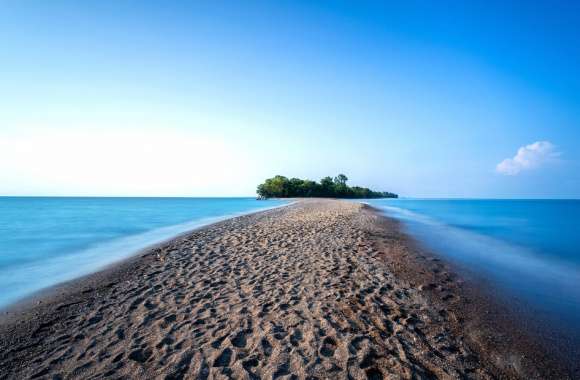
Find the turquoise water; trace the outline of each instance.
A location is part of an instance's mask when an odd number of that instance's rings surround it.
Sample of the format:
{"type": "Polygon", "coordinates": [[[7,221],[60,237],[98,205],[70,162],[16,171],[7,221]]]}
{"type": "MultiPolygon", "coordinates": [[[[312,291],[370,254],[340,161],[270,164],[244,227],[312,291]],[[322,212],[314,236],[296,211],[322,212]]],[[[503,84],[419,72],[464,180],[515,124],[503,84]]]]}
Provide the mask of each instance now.
{"type": "Polygon", "coordinates": [[[535,318],[547,322],[568,339],[575,341],[578,349],[580,341],[580,200],[429,200],[400,199],[396,200],[369,200],[368,203],[382,209],[386,214],[402,221],[407,231],[427,247],[462,267],[506,299],[521,311],[532,312],[535,318]]]}
{"type": "Polygon", "coordinates": [[[0,306],[5,306],[43,288],[93,272],[111,263],[127,257],[141,249],[197,227],[229,217],[282,205],[288,202],[273,200],[259,201],[249,198],[109,198],[43,197],[0,197],[0,306]]]}

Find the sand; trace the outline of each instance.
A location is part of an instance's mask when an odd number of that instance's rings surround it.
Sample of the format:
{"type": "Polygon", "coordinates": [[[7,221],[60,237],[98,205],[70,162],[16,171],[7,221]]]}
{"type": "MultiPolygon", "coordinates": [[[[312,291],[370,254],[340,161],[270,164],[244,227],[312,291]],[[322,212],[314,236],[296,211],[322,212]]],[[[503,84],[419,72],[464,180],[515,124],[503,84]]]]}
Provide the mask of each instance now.
{"type": "Polygon", "coordinates": [[[358,203],[333,200],[305,200],[286,207],[231,219],[188,233],[103,272],[62,285],[4,315],[0,323],[0,378],[90,379],[95,378],[174,379],[299,379],[528,378],[565,377],[542,351],[515,330],[514,325],[498,308],[467,288],[450,267],[417,248],[399,229],[397,223],[358,203]]]}

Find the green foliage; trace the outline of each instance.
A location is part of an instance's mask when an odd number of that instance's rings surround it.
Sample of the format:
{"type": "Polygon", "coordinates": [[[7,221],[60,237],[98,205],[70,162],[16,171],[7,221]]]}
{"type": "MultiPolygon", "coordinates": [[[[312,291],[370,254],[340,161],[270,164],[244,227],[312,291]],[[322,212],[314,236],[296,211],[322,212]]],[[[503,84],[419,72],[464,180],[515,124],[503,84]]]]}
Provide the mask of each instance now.
{"type": "Polygon", "coordinates": [[[399,195],[388,192],[377,192],[366,188],[355,186],[350,188],[347,184],[348,178],[345,174],[340,174],[334,178],[328,176],[321,179],[319,183],[309,180],[305,180],[294,178],[289,179],[286,177],[278,175],[268,179],[257,187],[257,192],[260,198],[276,198],[299,197],[318,197],[341,198],[397,198],[399,195]]]}

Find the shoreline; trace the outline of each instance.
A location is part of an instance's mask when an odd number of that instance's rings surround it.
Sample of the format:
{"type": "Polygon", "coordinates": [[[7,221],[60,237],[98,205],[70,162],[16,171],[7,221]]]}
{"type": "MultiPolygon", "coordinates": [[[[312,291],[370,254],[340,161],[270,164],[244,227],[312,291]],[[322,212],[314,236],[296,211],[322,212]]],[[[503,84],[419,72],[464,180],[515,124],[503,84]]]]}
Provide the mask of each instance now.
{"type": "MultiPolygon", "coordinates": [[[[145,245],[140,248],[133,249],[106,264],[98,266],[88,272],[37,290],[15,301],[4,305],[0,305],[0,325],[2,322],[3,316],[27,309],[38,303],[42,303],[44,299],[49,298],[57,293],[67,292],[68,288],[74,287],[77,282],[90,281],[91,277],[95,276],[99,278],[107,273],[125,265],[129,265],[143,254],[202,229],[227,220],[269,211],[290,205],[296,202],[296,199],[285,204],[262,208],[247,212],[240,212],[221,216],[202,219],[198,221],[191,221],[174,225],[165,226],[160,228],[171,228],[186,224],[198,224],[197,226],[167,237],[157,242],[145,245]]],[[[127,235],[117,239],[124,239],[136,235],[127,235]]],[[[149,233],[157,230],[150,230],[142,233],[149,233]]]]}
{"type": "Polygon", "coordinates": [[[385,260],[389,261],[395,274],[427,294],[430,300],[450,314],[454,315],[454,331],[466,336],[474,346],[479,346],[478,351],[486,353],[484,356],[497,367],[513,374],[525,373],[525,378],[576,378],[572,373],[579,371],[572,358],[568,358],[569,362],[556,357],[551,344],[545,344],[546,332],[540,334],[538,322],[529,310],[515,312],[517,307],[528,306],[518,301],[517,305],[507,303],[514,302],[510,297],[478,275],[474,270],[453,262],[443,255],[433,251],[404,231],[401,221],[388,216],[381,210],[368,205],[378,215],[383,218],[382,223],[388,226],[384,229],[393,231],[408,249],[408,257],[385,256],[385,260]]]}
{"type": "Polygon", "coordinates": [[[399,223],[380,214],[370,206],[334,200],[296,200],[289,204],[216,222],[185,233],[141,251],[100,271],[42,291],[0,317],[0,347],[6,354],[0,363],[0,377],[14,378],[37,375],[42,378],[61,373],[74,377],[99,377],[112,371],[109,375],[150,376],[163,374],[238,375],[263,377],[295,373],[299,376],[349,373],[352,377],[388,376],[389,367],[404,377],[414,374],[432,375],[436,377],[517,378],[566,377],[555,362],[546,358],[541,349],[525,335],[518,335],[511,320],[503,315],[502,306],[486,298],[485,293],[462,281],[448,264],[420,249],[410,237],[401,232],[399,223]],[[303,360],[316,359],[300,368],[296,361],[304,353],[303,360]],[[358,368],[343,368],[356,357],[360,362],[358,368]],[[48,346],[40,349],[29,346],[40,339],[48,346]],[[132,316],[127,326],[118,314],[132,316]],[[518,353],[509,349],[514,343],[519,347],[518,353]],[[30,363],[37,356],[42,363],[30,363]],[[325,254],[335,261],[325,262],[325,254]],[[312,286],[313,296],[305,293],[312,286]],[[298,309],[302,317],[291,314],[298,309]],[[318,228],[326,223],[333,228],[318,228]],[[191,331],[183,336],[182,328],[191,331]]]}
{"type": "MultiPolygon", "coordinates": [[[[580,331],[569,325],[558,324],[559,315],[555,313],[549,314],[544,310],[538,310],[537,306],[529,301],[518,296],[478,271],[478,266],[468,265],[450,256],[446,252],[430,248],[427,242],[414,237],[409,231],[405,222],[393,217],[380,208],[376,208],[377,212],[393,222],[401,226],[400,231],[409,240],[409,244],[414,246],[414,250],[421,253],[418,258],[420,262],[429,261],[441,262],[454,276],[459,278],[467,298],[477,299],[484,304],[485,315],[480,322],[490,326],[497,320],[503,320],[503,325],[509,325],[508,332],[503,335],[519,335],[519,340],[523,339],[528,346],[533,346],[536,352],[549,352],[552,358],[559,358],[554,362],[573,378],[580,378],[579,345],[580,331]]],[[[507,342],[496,342],[493,344],[507,346],[507,342]]],[[[493,342],[488,338],[488,345],[493,342]]],[[[472,315],[477,314],[473,310],[472,315]]],[[[433,268],[428,270],[437,270],[433,268]]]]}

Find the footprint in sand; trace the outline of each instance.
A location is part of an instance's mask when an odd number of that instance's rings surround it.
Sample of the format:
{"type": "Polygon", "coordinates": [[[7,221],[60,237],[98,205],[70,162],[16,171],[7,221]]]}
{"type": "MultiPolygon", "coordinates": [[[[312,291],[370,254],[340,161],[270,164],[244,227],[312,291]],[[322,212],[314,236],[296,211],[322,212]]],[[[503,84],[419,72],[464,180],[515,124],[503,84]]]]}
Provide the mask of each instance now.
{"type": "Polygon", "coordinates": [[[337,346],[336,347],[336,342],[333,338],[329,337],[325,337],[323,341],[322,347],[320,349],[320,354],[326,357],[331,357],[333,356],[337,346]]]}
{"type": "Polygon", "coordinates": [[[229,348],[225,348],[222,352],[217,358],[214,363],[212,367],[226,367],[229,365],[231,358],[232,354],[232,350],[229,348]]]}
{"type": "Polygon", "coordinates": [[[245,347],[247,342],[246,335],[247,335],[245,331],[239,331],[231,340],[232,345],[238,348],[243,348],[245,347]]]}
{"type": "Polygon", "coordinates": [[[272,353],[272,346],[269,341],[265,338],[263,338],[261,342],[261,345],[265,356],[270,356],[272,353]]]}

